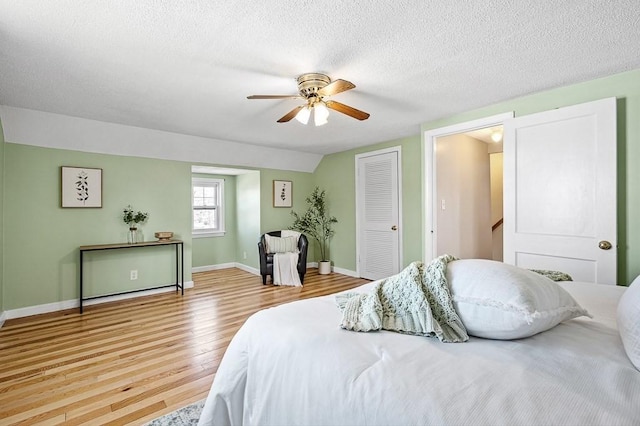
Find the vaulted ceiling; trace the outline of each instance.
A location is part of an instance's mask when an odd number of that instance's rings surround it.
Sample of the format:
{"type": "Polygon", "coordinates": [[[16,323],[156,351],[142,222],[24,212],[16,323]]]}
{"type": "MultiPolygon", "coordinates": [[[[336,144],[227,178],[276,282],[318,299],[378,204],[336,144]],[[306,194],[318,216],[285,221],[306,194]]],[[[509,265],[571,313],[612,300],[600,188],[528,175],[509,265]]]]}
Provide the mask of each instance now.
{"type": "Polygon", "coordinates": [[[636,0],[582,0],[521,2],[506,0],[465,1],[383,0],[353,1],[325,0],[214,1],[160,0],[8,0],[0,2],[0,104],[221,140],[323,154],[417,134],[422,123],[530,93],[640,68],[640,3],[636,0]],[[298,100],[246,100],[251,94],[297,94],[296,76],[309,72],[320,72],[353,82],[358,87],[331,98],[372,114],[363,122],[332,111],[327,125],[317,127],[292,121],[281,125],[275,121],[302,102],[298,100]]]}

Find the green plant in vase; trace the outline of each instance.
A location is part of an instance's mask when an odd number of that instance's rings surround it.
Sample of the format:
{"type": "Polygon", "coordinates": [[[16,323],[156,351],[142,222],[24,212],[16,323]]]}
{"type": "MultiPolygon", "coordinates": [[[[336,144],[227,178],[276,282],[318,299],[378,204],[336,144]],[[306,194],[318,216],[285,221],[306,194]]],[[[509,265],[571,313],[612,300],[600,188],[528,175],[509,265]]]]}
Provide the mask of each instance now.
{"type": "Polygon", "coordinates": [[[338,222],[336,218],[329,215],[326,206],[326,200],[325,191],[316,187],[310,196],[305,199],[308,205],[307,210],[302,214],[291,211],[294,221],[290,229],[300,232],[312,238],[318,243],[320,250],[320,257],[318,269],[320,274],[328,274],[331,270],[330,261],[328,257],[329,240],[334,236],[335,232],[333,225],[338,222]]]}
{"type": "Polygon", "coordinates": [[[129,226],[128,243],[133,244],[137,243],[138,238],[137,235],[138,225],[146,221],[148,217],[148,213],[139,211],[135,213],[130,204],[123,211],[123,221],[129,226]]]}

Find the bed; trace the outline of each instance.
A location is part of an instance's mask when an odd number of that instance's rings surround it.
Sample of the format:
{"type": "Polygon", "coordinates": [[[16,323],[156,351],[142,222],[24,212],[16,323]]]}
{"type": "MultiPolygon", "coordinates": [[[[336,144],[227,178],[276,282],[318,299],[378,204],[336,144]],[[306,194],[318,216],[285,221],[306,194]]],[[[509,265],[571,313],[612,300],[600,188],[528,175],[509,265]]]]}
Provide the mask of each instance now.
{"type": "MultiPolygon", "coordinates": [[[[640,425],[640,375],[623,346],[616,321],[617,307],[627,288],[578,282],[561,282],[556,285],[570,294],[577,303],[591,314],[564,321],[546,331],[522,339],[498,340],[471,336],[466,343],[442,343],[438,339],[384,331],[360,333],[340,329],[341,314],[333,295],[295,302],[264,310],[250,317],[232,340],[222,360],[201,415],[200,425],[481,425],[640,425]]],[[[369,293],[378,283],[372,282],[354,290],[369,293]]],[[[640,296],[626,304],[634,311],[639,304],[640,296]]],[[[635,311],[632,322],[640,319],[635,311]]]]}

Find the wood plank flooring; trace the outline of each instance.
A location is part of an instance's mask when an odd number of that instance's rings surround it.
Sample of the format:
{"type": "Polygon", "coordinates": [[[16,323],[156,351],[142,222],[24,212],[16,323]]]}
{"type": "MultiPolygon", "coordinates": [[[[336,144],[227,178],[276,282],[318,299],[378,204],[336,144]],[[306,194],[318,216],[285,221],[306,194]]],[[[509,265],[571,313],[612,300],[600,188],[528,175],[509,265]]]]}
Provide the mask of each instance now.
{"type": "Polygon", "coordinates": [[[186,290],[184,296],[168,293],[88,306],[82,316],[76,309],[6,321],[0,332],[0,425],[16,425],[141,424],[206,397],[217,368],[231,338],[250,315],[259,310],[284,303],[328,294],[353,288],[369,281],[339,274],[317,275],[317,269],[308,270],[303,288],[262,285],[260,277],[235,268],[193,274],[194,288],[186,290]]]}

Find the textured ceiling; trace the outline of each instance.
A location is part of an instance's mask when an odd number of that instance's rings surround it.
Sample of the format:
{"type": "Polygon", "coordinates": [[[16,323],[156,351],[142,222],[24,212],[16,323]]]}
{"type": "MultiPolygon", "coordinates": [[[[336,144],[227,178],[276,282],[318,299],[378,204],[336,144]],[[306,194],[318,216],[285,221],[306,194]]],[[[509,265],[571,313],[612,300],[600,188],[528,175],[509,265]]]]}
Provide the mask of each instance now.
{"type": "Polygon", "coordinates": [[[284,0],[254,1],[154,0],[5,0],[0,2],[0,104],[223,140],[325,154],[419,133],[420,124],[461,112],[538,91],[640,68],[640,3],[636,0],[502,1],[498,0],[470,1],[379,0],[357,1],[284,0]],[[321,72],[353,82],[357,87],[332,98],[372,114],[369,120],[361,122],[332,111],[328,124],[318,128],[294,121],[281,125],[275,121],[300,103],[295,100],[246,100],[248,94],[296,94],[296,76],[306,72],[321,72]]]}

